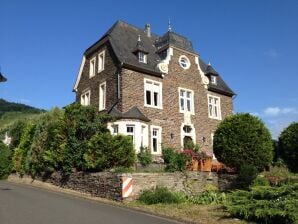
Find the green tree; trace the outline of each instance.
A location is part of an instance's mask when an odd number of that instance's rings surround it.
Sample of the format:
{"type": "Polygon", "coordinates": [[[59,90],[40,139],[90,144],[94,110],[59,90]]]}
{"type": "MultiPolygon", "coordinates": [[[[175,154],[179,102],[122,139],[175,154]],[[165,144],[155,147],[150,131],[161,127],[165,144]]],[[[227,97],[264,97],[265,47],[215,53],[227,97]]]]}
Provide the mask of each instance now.
{"type": "Polygon", "coordinates": [[[79,103],[75,103],[65,107],[64,118],[62,124],[63,129],[62,132],[66,135],[66,140],[64,154],[63,166],[62,168],[64,173],[69,173],[73,167],[78,170],[82,170],[84,166],[83,156],[87,149],[87,143],[95,134],[108,132],[108,129],[106,127],[106,123],[112,118],[107,115],[98,115],[96,107],[88,106],[83,106],[79,103]]]}
{"type": "Polygon", "coordinates": [[[135,154],[132,142],[130,137],[119,135],[114,136],[107,132],[105,133],[101,133],[92,137],[88,143],[87,150],[84,155],[85,166],[87,170],[96,171],[101,171],[107,169],[119,167],[130,167],[134,164],[135,160],[135,154]]]}
{"type": "Polygon", "coordinates": [[[5,178],[10,174],[11,170],[11,151],[1,140],[0,142],[0,179],[4,179],[5,178]]]}
{"type": "Polygon", "coordinates": [[[63,111],[58,108],[54,108],[41,116],[37,123],[35,132],[33,137],[29,161],[30,172],[32,175],[39,174],[42,172],[46,172],[47,173],[52,172],[58,169],[63,160],[63,146],[65,142],[65,138],[62,134],[61,126],[60,125],[63,118],[63,111]]]}
{"type": "Polygon", "coordinates": [[[256,117],[251,115],[247,113],[242,113],[227,117],[219,126],[215,133],[214,138],[214,152],[218,160],[224,163],[229,166],[234,167],[238,169],[243,165],[252,165],[261,170],[267,166],[272,162],[273,152],[273,147],[270,133],[261,120],[256,117]]]}
{"type": "Polygon", "coordinates": [[[283,130],[279,138],[279,146],[281,154],[281,155],[284,159],[289,169],[294,172],[298,172],[298,122],[293,122],[295,123],[290,124],[287,128],[283,130]]]}

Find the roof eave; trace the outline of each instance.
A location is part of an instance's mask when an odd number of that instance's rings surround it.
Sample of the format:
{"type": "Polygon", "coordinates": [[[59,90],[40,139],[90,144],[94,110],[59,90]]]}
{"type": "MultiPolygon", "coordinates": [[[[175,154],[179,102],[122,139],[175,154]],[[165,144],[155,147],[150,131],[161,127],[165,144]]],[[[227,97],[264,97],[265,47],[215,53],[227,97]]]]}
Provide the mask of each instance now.
{"type": "Polygon", "coordinates": [[[236,95],[233,91],[231,92],[226,91],[215,88],[211,86],[208,86],[208,90],[214,92],[225,95],[230,97],[234,97],[232,96],[236,95]]]}
{"type": "Polygon", "coordinates": [[[135,65],[130,64],[125,62],[123,62],[123,66],[124,68],[128,68],[133,70],[146,73],[152,75],[159,77],[162,77],[162,73],[155,71],[154,71],[150,69],[142,68],[135,65]]]}

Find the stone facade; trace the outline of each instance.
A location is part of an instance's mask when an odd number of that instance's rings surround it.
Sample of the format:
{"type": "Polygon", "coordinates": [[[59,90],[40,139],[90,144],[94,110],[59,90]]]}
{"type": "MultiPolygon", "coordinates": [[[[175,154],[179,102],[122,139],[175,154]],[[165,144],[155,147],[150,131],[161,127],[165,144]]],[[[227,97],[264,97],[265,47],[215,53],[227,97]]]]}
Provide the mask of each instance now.
{"type": "MultiPolygon", "coordinates": [[[[169,73],[162,78],[127,69],[122,70],[121,100],[122,110],[125,111],[129,110],[131,107],[136,106],[144,113],[144,115],[151,119],[150,125],[156,125],[162,127],[162,146],[169,146],[180,149],[182,145],[181,138],[181,127],[185,120],[184,114],[179,112],[179,98],[178,87],[188,89],[194,91],[194,108],[195,112],[190,119],[192,124],[194,125],[196,136],[195,142],[205,151],[212,151],[211,133],[214,133],[220,120],[209,118],[208,113],[208,101],[207,96],[208,94],[219,97],[221,101],[221,116],[223,120],[227,116],[232,114],[232,98],[224,95],[209,91],[205,88],[201,81],[201,77],[195,59],[196,55],[184,52],[178,49],[174,49],[172,58],[171,58],[169,66],[169,73]],[[144,79],[154,80],[162,83],[162,96],[163,98],[162,109],[158,109],[150,107],[144,106],[144,79]],[[178,63],[179,56],[183,54],[187,56],[190,60],[191,65],[189,69],[185,70],[178,63]]],[[[151,137],[149,131],[149,140],[151,137]]]]}
{"type": "Polygon", "coordinates": [[[76,92],[76,102],[81,102],[81,96],[85,91],[89,90],[91,91],[90,104],[95,106],[95,107],[99,108],[99,85],[104,82],[106,82],[106,109],[111,108],[118,98],[117,81],[118,72],[116,64],[116,59],[110,44],[106,43],[108,44],[102,46],[95,51],[89,54],[86,58],[85,65],[84,63],[82,74],[78,88],[76,92]],[[96,72],[94,77],[89,78],[90,61],[93,57],[97,58],[99,53],[105,50],[105,55],[104,70],[98,73],[98,60],[96,60],[95,69],[96,72]]]}
{"type": "MultiPolygon", "coordinates": [[[[132,107],[137,107],[146,118],[150,119],[150,122],[146,122],[132,118],[133,119],[118,120],[117,126],[121,126],[116,132],[124,135],[128,134],[126,129],[127,125],[135,126],[134,142],[137,153],[141,145],[153,149],[152,142],[153,126],[159,128],[161,135],[158,140],[159,150],[153,154],[157,155],[161,153],[161,147],[172,147],[178,149],[182,148],[185,135],[183,128],[186,124],[191,127],[191,138],[202,150],[207,152],[212,156],[212,136],[221,120],[227,116],[232,114],[232,97],[234,93],[226,86],[230,92],[222,93],[212,90],[204,82],[204,78],[208,80],[206,67],[204,73],[201,67],[202,62],[198,55],[192,51],[177,47],[169,44],[160,50],[166,51],[167,68],[168,72],[162,74],[151,70],[159,60],[150,61],[146,64],[137,61],[137,57],[133,55],[133,50],[128,48],[128,43],[120,43],[117,48],[123,48],[123,52],[118,53],[114,50],[115,42],[112,44],[113,39],[103,39],[91,46],[85,53],[86,60],[75,84],[76,101],[80,102],[82,94],[87,90],[91,90],[90,104],[98,107],[99,103],[99,84],[106,82],[106,111],[108,112],[114,108],[123,113],[129,111],[132,107]],[[161,108],[150,107],[145,105],[145,79],[155,81],[161,83],[162,87],[162,103],[161,108]],[[190,90],[193,94],[194,113],[184,113],[180,112],[180,105],[179,88],[190,90]],[[104,50],[105,52],[105,61],[104,70],[98,73],[96,69],[96,75],[89,79],[89,65],[90,60],[104,50]],[[220,98],[220,107],[221,119],[210,118],[208,112],[209,108],[208,103],[208,95],[220,98]],[[179,58],[183,55],[189,59],[190,64],[189,68],[185,69],[179,64],[179,58]],[[125,62],[131,60],[131,57],[135,57],[134,66],[129,65],[125,62]],[[142,134],[147,136],[144,139],[140,140],[142,134]],[[144,133],[140,134],[143,129],[145,126],[144,133]],[[120,57],[124,59],[120,62],[120,57]]],[[[143,35],[144,32],[121,22],[116,24],[110,29],[119,31],[123,25],[124,32],[123,35],[132,32],[139,32],[143,35]]],[[[152,55],[160,55],[159,51],[149,53],[152,55]]],[[[113,132],[113,125],[109,123],[108,128],[113,132]]],[[[176,36],[185,42],[189,40],[176,36]]],[[[154,41],[151,36],[147,41],[154,41]]],[[[96,68],[98,65],[98,60],[96,60],[96,68]]],[[[132,40],[130,36],[127,40],[132,40]]],[[[119,38],[116,34],[115,38],[119,38]]],[[[144,39],[149,37],[141,37],[144,39]]]]}

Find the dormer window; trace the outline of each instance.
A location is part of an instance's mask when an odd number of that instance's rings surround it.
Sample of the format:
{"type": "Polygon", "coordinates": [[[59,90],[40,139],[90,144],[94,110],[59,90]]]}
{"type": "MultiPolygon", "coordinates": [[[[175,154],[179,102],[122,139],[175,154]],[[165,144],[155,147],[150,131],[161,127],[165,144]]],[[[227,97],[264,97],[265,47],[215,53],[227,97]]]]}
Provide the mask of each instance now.
{"type": "Polygon", "coordinates": [[[146,63],[147,65],[147,54],[146,54],[143,52],[139,51],[138,54],[138,61],[142,63],[146,63]]]}
{"type": "Polygon", "coordinates": [[[216,76],[211,75],[210,78],[210,83],[216,85],[217,83],[217,81],[216,76]]]}

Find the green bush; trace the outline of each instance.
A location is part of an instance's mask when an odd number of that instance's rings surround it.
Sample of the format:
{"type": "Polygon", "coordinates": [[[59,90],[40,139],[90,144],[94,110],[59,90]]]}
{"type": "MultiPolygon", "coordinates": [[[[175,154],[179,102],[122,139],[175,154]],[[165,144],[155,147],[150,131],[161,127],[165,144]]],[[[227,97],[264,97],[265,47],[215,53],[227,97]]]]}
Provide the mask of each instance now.
{"type": "Polygon", "coordinates": [[[60,124],[63,117],[63,111],[57,108],[55,108],[50,111],[42,115],[39,119],[37,123],[35,132],[33,138],[30,152],[29,165],[29,171],[31,175],[41,174],[42,172],[49,173],[53,172],[58,169],[63,160],[63,149],[61,146],[66,142],[64,137],[62,141],[60,124]]]}
{"type": "Polygon", "coordinates": [[[92,171],[100,171],[113,168],[120,167],[130,167],[134,164],[135,160],[135,154],[132,142],[130,137],[119,135],[114,136],[109,133],[101,133],[103,134],[94,135],[89,141],[87,146],[87,150],[84,155],[84,160],[86,169],[92,171]]]}
{"type": "Polygon", "coordinates": [[[140,195],[138,199],[138,201],[149,205],[154,204],[162,203],[163,204],[174,204],[182,203],[186,201],[186,195],[180,192],[172,192],[167,189],[168,188],[162,187],[157,187],[156,189],[152,190],[144,190],[140,195]]]}
{"type": "Polygon", "coordinates": [[[284,185],[280,187],[276,187],[264,186],[253,187],[251,191],[245,191],[241,190],[235,191],[228,195],[227,202],[225,206],[227,210],[232,216],[250,221],[253,221],[258,223],[277,224],[298,224],[298,184],[294,184],[292,185],[284,185]]]}
{"type": "Polygon", "coordinates": [[[262,186],[270,186],[270,182],[266,178],[262,176],[258,176],[253,182],[251,186],[253,187],[262,186]]]}
{"type": "Polygon", "coordinates": [[[22,133],[24,128],[25,128],[26,124],[26,122],[22,120],[19,120],[15,122],[9,128],[8,135],[12,138],[11,143],[9,146],[10,149],[14,149],[19,145],[22,133]]]}
{"type": "Polygon", "coordinates": [[[25,175],[24,174],[29,172],[29,161],[31,157],[31,147],[35,131],[36,125],[33,121],[29,121],[23,130],[18,147],[14,150],[13,159],[12,157],[13,166],[13,170],[17,172],[21,175],[25,175]]]}
{"type": "Polygon", "coordinates": [[[140,151],[137,155],[138,160],[142,166],[145,166],[143,167],[147,166],[152,163],[152,156],[149,149],[147,148],[142,147],[141,146],[140,151]]]}
{"type": "Polygon", "coordinates": [[[190,159],[188,155],[181,153],[175,152],[174,149],[170,148],[163,148],[162,151],[162,155],[165,165],[165,171],[170,172],[181,171],[185,171],[186,167],[186,164],[190,159]]]}
{"type": "Polygon", "coordinates": [[[289,169],[293,172],[298,172],[298,122],[290,124],[286,129],[285,128],[282,132],[279,138],[279,144],[280,152],[286,163],[289,169]]]}
{"type": "Polygon", "coordinates": [[[249,114],[237,114],[228,117],[223,120],[220,124],[214,135],[214,152],[216,156],[219,161],[224,163],[228,166],[234,167],[238,169],[243,165],[252,165],[256,167],[261,170],[271,164],[273,155],[273,147],[270,133],[261,120],[249,114]]]}
{"type": "Polygon", "coordinates": [[[11,152],[9,148],[1,141],[0,142],[0,179],[5,179],[10,174],[12,165],[11,162],[11,152]]]}
{"type": "Polygon", "coordinates": [[[258,174],[258,169],[251,165],[244,165],[240,167],[237,177],[236,184],[238,188],[243,189],[249,189],[249,187],[253,182],[256,178],[258,174]]]}
{"type": "Polygon", "coordinates": [[[78,103],[74,103],[65,107],[64,118],[61,125],[63,129],[62,132],[66,137],[66,141],[64,149],[64,157],[62,170],[66,175],[74,168],[78,170],[83,170],[85,166],[83,156],[87,149],[88,142],[94,135],[108,132],[108,130],[105,123],[112,119],[107,115],[98,115],[96,107],[88,106],[83,106],[78,103]]]}
{"type": "Polygon", "coordinates": [[[226,199],[226,195],[225,193],[212,190],[208,191],[205,191],[197,195],[189,197],[188,201],[194,204],[216,205],[225,203],[226,199]]]}

